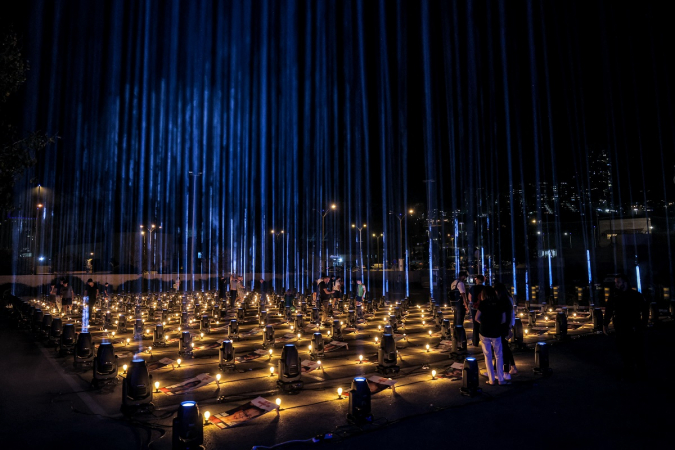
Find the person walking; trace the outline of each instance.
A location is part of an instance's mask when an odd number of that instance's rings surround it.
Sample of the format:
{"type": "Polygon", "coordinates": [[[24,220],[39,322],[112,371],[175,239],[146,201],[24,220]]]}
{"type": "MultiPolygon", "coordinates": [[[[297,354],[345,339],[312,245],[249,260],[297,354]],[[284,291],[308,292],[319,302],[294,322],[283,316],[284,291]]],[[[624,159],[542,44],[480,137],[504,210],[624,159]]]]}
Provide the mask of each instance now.
{"type": "Polygon", "coordinates": [[[603,329],[604,334],[608,336],[608,326],[613,320],[617,348],[621,358],[626,378],[630,380],[638,378],[644,374],[643,369],[645,365],[644,332],[648,322],[647,303],[643,295],[635,290],[631,289],[627,276],[623,274],[617,274],[614,279],[615,287],[614,295],[610,296],[606,305],[603,329]]]}
{"type": "Polygon", "coordinates": [[[92,320],[94,308],[97,300],[98,292],[98,288],[95,284],[91,278],[89,278],[85,286],[84,290],[83,295],[88,297],[88,317],[92,320]]]}
{"type": "Polygon", "coordinates": [[[451,283],[451,290],[453,294],[454,318],[453,326],[463,325],[466,312],[469,308],[467,292],[465,283],[468,276],[467,271],[459,271],[458,278],[451,283]]]}
{"type": "Polygon", "coordinates": [[[62,303],[65,314],[71,314],[72,310],[73,298],[73,290],[66,279],[65,281],[64,279],[61,291],[62,303]]]}
{"type": "Polygon", "coordinates": [[[475,319],[480,325],[480,342],[485,359],[486,369],[488,377],[488,384],[493,385],[497,384],[502,385],[507,385],[511,382],[504,379],[502,343],[501,339],[502,327],[506,320],[506,315],[503,309],[500,305],[499,299],[494,289],[490,286],[485,286],[482,290],[480,295],[478,308],[475,319]],[[496,375],[493,366],[492,350],[494,350],[496,362],[496,375]]]}
{"type": "Polygon", "coordinates": [[[322,311],[322,322],[327,323],[329,319],[329,309],[330,301],[333,291],[328,288],[328,284],[330,281],[330,277],[325,276],[319,285],[320,298],[322,311]]]}

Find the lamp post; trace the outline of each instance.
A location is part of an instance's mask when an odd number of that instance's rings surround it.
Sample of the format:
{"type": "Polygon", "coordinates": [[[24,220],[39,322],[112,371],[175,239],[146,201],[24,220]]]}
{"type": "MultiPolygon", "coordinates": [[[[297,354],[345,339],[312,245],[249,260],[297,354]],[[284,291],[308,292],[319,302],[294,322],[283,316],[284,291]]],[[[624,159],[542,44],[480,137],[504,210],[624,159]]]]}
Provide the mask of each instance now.
{"type": "MultiPolygon", "coordinates": [[[[336,204],[331,204],[330,209],[324,210],[323,209],[322,216],[321,241],[320,242],[320,272],[323,272],[322,268],[323,266],[323,260],[322,253],[324,250],[324,245],[323,245],[325,233],[325,218],[328,213],[332,210],[336,209],[336,204]]],[[[328,268],[328,258],[326,254],[326,271],[328,268]]]]}
{"type": "Polygon", "coordinates": [[[356,227],[356,225],[352,223],[352,228],[353,228],[359,231],[359,247],[360,256],[359,263],[361,270],[361,280],[362,284],[364,282],[363,275],[363,265],[362,244],[362,235],[361,233],[364,228],[366,228],[366,224],[364,224],[360,227],[356,227]]]}
{"type": "MultiPolygon", "coordinates": [[[[407,218],[407,214],[413,214],[413,210],[411,208],[408,212],[403,214],[401,213],[398,214],[397,217],[399,221],[399,263],[398,261],[399,270],[404,270],[404,265],[403,246],[402,242],[403,240],[402,223],[404,218],[407,218]]],[[[407,241],[406,246],[407,248],[407,241]]]]}
{"type": "Polygon", "coordinates": [[[40,212],[43,207],[43,204],[39,203],[37,205],[35,232],[33,258],[33,273],[37,275],[37,265],[38,257],[37,255],[40,249],[39,240],[39,228],[40,212]]]}
{"type": "Polygon", "coordinates": [[[193,206],[192,229],[192,238],[191,255],[191,259],[192,291],[196,290],[195,289],[194,284],[194,272],[195,258],[194,256],[196,240],[196,187],[197,177],[201,176],[203,172],[197,172],[189,171],[189,176],[192,177],[193,187],[193,206]]]}

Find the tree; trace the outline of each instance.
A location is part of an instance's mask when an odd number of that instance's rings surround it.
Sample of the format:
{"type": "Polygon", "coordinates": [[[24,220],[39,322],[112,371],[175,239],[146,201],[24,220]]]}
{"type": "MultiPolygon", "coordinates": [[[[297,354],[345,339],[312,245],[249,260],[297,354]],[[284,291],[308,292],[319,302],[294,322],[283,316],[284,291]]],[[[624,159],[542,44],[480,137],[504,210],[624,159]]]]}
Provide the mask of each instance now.
{"type": "Polygon", "coordinates": [[[16,122],[20,105],[13,101],[14,96],[25,82],[29,65],[22,55],[18,36],[10,28],[0,34],[0,211],[2,215],[0,220],[4,220],[9,212],[14,208],[13,194],[16,181],[30,168],[36,164],[38,154],[50,144],[55,142],[56,136],[50,136],[40,131],[21,133],[16,122]]]}

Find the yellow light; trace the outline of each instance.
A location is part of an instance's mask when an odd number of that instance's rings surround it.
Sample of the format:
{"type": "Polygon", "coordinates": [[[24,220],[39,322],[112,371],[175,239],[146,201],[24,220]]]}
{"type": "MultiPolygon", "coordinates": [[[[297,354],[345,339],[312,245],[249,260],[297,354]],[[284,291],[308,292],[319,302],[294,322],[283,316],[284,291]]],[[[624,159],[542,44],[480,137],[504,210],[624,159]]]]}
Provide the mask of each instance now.
{"type": "Polygon", "coordinates": [[[432,333],[431,329],[430,331],[429,329],[429,337],[431,337],[432,333]]]}
{"type": "Polygon", "coordinates": [[[340,386],[337,390],[339,400],[340,399],[342,398],[342,394],[343,390],[340,386]]]}
{"type": "Polygon", "coordinates": [[[312,351],[312,346],[311,343],[308,347],[310,352],[312,351]]]}
{"type": "Polygon", "coordinates": [[[321,366],[321,362],[319,359],[317,362],[318,366],[321,366]]]}
{"type": "Polygon", "coordinates": [[[219,384],[219,382],[222,376],[219,372],[216,376],[216,380],[219,384]]]}
{"type": "Polygon", "coordinates": [[[301,333],[298,333],[297,336],[298,339],[302,338],[301,337],[301,333]]]}
{"type": "Polygon", "coordinates": [[[436,370],[432,370],[432,379],[435,379],[436,375],[437,371],[436,373],[436,370]]]}
{"type": "Polygon", "coordinates": [[[362,364],[363,356],[364,355],[359,355],[360,364],[361,362],[362,364]]]}
{"type": "Polygon", "coordinates": [[[123,373],[125,373],[126,374],[128,366],[129,365],[125,364],[123,366],[123,373]]]}
{"type": "Polygon", "coordinates": [[[209,411],[205,411],[203,415],[204,417],[205,422],[209,422],[208,421],[210,417],[210,413],[209,411]]]}
{"type": "Polygon", "coordinates": [[[159,381],[156,381],[155,384],[155,388],[156,392],[159,392],[159,388],[160,384],[159,381]]]}
{"type": "Polygon", "coordinates": [[[334,204],[332,204],[331,207],[331,209],[334,209],[332,210],[336,209],[336,205],[334,204]]]}
{"type": "Polygon", "coordinates": [[[270,366],[270,376],[273,376],[275,369],[275,367],[274,366],[270,366]]]}
{"type": "Polygon", "coordinates": [[[428,353],[430,349],[430,345],[428,344],[426,344],[426,349],[428,353]]]}
{"type": "Polygon", "coordinates": [[[528,335],[529,330],[527,329],[524,330],[526,335],[527,333],[528,335]]]}
{"type": "Polygon", "coordinates": [[[178,367],[182,366],[181,365],[181,360],[179,357],[177,360],[178,367]]]}
{"type": "Polygon", "coordinates": [[[201,338],[203,339],[204,335],[203,331],[201,334],[201,338]]]}

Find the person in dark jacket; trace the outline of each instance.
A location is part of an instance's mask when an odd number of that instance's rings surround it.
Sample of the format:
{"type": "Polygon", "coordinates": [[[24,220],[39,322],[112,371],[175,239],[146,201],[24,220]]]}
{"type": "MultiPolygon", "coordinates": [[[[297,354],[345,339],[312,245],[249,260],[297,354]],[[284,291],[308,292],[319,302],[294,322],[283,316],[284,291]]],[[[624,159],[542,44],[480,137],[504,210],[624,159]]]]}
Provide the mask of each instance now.
{"type": "Polygon", "coordinates": [[[642,294],[630,288],[626,274],[617,274],[615,278],[615,292],[608,300],[605,313],[603,331],[607,335],[609,323],[613,321],[617,347],[624,366],[625,373],[627,378],[633,378],[642,372],[641,369],[644,365],[645,360],[644,353],[644,331],[648,319],[646,301],[642,294]]]}

